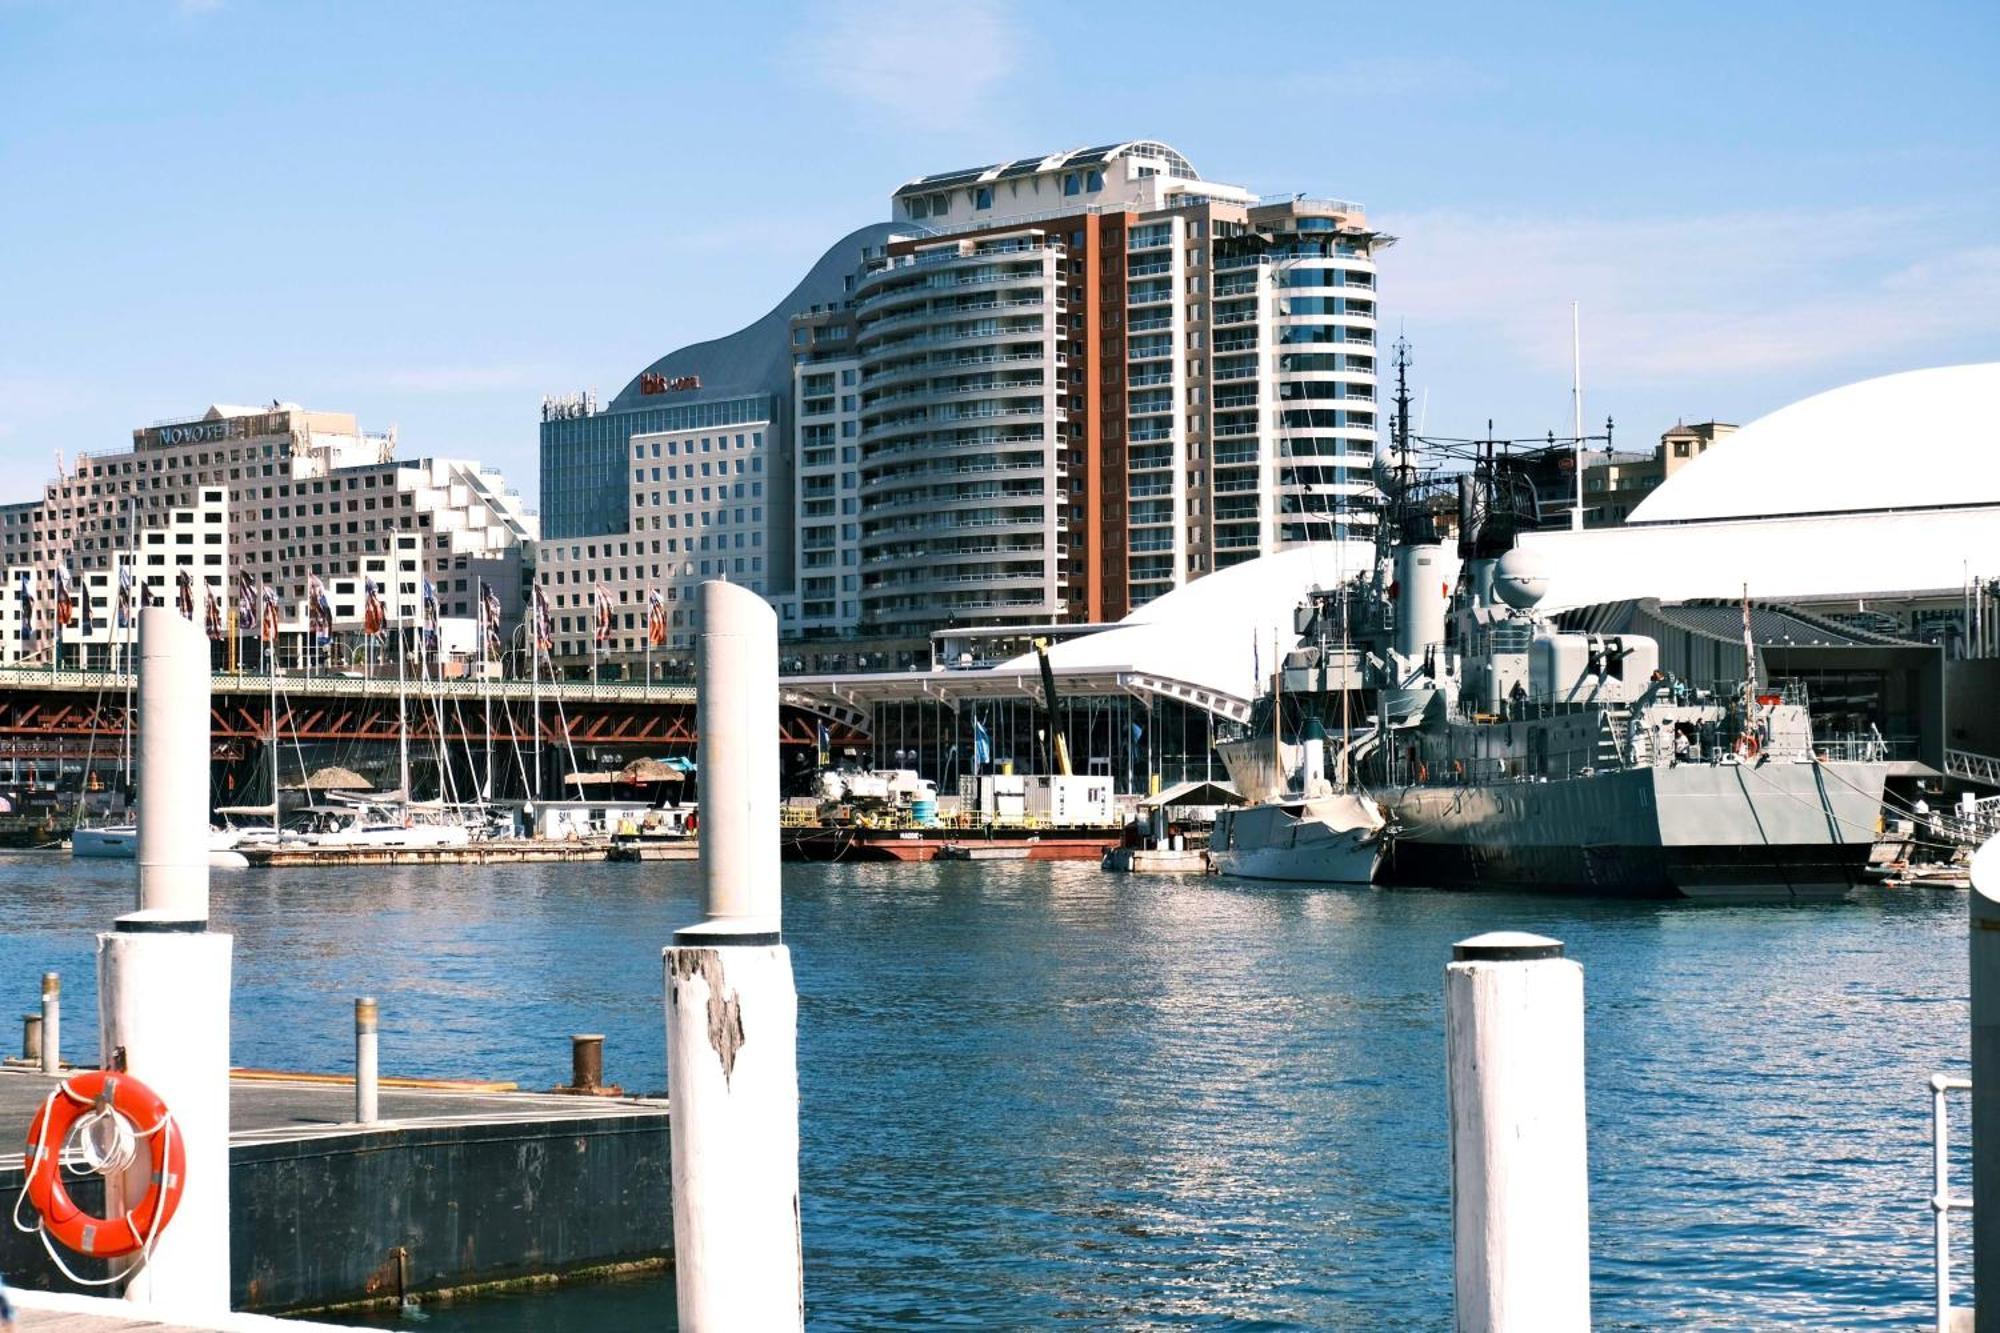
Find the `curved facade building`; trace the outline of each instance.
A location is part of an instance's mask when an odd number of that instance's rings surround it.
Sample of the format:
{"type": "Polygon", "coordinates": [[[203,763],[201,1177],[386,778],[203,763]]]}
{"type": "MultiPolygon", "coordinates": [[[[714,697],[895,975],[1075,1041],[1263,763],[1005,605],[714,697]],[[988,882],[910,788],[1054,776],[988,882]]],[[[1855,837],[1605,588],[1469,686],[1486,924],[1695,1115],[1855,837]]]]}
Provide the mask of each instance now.
{"type": "Polygon", "coordinates": [[[852,574],[829,587],[802,572],[802,624],[811,631],[917,633],[946,626],[1109,621],[1205,573],[1304,542],[1365,533],[1371,523],[1376,384],[1374,252],[1391,239],[1370,230],[1358,204],[1293,196],[1268,200],[1202,177],[1185,157],[1157,141],[1133,141],[921,177],[894,192],[894,215],[930,234],[896,239],[857,276],[838,353],[802,352],[801,375],[821,380],[818,402],[848,406],[849,395],[827,396],[826,375],[852,380],[852,489],[827,495],[856,512],[852,574]]]}
{"type": "Polygon", "coordinates": [[[789,600],[796,576],[792,313],[813,306],[837,306],[846,299],[858,265],[907,228],[875,223],[852,232],[826,251],[800,283],[762,318],[730,335],[672,351],[638,373],[608,405],[587,394],[544,400],[540,439],[542,540],[537,546],[537,576],[554,621],[557,658],[573,663],[597,657],[630,660],[644,657],[647,601],[656,589],[667,606],[670,650],[691,648],[693,587],[705,578],[729,577],[780,603],[789,600]],[[595,642],[595,600],[601,587],[611,603],[613,626],[605,643],[595,642]]]}
{"type": "Polygon", "coordinates": [[[1064,275],[1068,251],[1059,239],[1037,228],[970,239],[928,242],[875,262],[862,274],[854,296],[855,350],[860,369],[859,475],[862,620],[888,632],[926,632],[943,621],[995,617],[1050,621],[1064,615],[1067,568],[1062,373],[1068,364],[1064,275]]]}
{"type": "Polygon", "coordinates": [[[778,603],[790,638],[917,637],[945,627],[1106,622],[1210,572],[1299,544],[1365,533],[1371,522],[1370,466],[1376,439],[1375,251],[1387,244],[1356,203],[1292,196],[1268,199],[1203,177],[1184,156],[1158,141],[1133,140],[919,177],[893,191],[890,221],[858,230],[831,248],[783,304],[738,333],[661,357],[603,409],[586,396],[548,402],[543,415],[542,577],[565,656],[585,656],[598,586],[613,598],[612,654],[636,653],[650,591],[662,590],[675,647],[688,643],[692,584],[723,574],[778,603]]]}

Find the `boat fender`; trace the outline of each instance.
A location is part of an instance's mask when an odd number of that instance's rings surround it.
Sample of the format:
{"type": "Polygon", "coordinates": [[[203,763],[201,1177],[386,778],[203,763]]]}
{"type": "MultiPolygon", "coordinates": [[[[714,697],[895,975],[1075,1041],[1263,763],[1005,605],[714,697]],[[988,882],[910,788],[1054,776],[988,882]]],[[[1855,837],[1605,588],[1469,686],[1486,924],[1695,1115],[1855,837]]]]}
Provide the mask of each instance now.
{"type": "Polygon", "coordinates": [[[91,1070],[60,1083],[49,1095],[28,1129],[26,1154],[29,1172],[23,1192],[39,1213],[43,1233],[71,1251],[95,1258],[115,1258],[147,1249],[172,1218],[183,1192],[186,1166],[184,1141],[172,1116],[159,1095],[129,1074],[91,1070]],[[65,1187],[60,1160],[73,1133],[81,1137],[84,1159],[105,1176],[124,1169],[142,1139],[150,1156],[150,1184],[136,1204],[118,1217],[97,1217],[80,1209],[65,1187]],[[95,1122],[113,1117],[112,1147],[97,1161],[95,1122]]]}
{"type": "Polygon", "coordinates": [[[1738,737],[1732,748],[1737,757],[1746,762],[1754,760],[1760,752],[1762,746],[1757,736],[1746,732],[1738,737]]]}

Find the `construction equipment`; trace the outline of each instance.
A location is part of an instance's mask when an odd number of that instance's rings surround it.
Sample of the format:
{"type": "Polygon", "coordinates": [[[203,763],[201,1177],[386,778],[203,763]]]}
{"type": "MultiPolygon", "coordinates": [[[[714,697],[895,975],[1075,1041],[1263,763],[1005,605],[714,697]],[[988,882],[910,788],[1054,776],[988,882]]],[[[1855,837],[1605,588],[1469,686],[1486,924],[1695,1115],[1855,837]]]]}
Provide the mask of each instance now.
{"type": "Polygon", "coordinates": [[[1040,667],[1043,684],[1045,709],[1048,716],[1047,733],[1057,775],[1065,777],[1073,776],[1066,737],[1061,729],[1057,716],[1058,698],[1054,674],[1048,653],[1051,641],[1043,636],[1033,640],[1040,667]]]}

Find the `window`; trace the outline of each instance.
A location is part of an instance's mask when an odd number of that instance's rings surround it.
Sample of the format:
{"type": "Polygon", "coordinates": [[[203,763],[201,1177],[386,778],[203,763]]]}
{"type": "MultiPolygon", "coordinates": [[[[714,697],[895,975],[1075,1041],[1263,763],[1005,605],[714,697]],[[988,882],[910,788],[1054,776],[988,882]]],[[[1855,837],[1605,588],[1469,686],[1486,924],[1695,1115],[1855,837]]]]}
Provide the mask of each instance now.
{"type": "Polygon", "coordinates": [[[1064,173],[1062,180],[1063,192],[1064,196],[1074,196],[1080,192],[1080,178],[1076,172],[1064,173]]]}
{"type": "Polygon", "coordinates": [[[974,206],[976,210],[987,210],[993,207],[993,192],[991,186],[980,186],[974,190],[974,206]]]}
{"type": "Polygon", "coordinates": [[[1103,175],[1101,169],[1090,169],[1086,175],[1086,191],[1091,192],[1100,192],[1104,185],[1103,175]]]}
{"type": "Polygon", "coordinates": [[[1674,446],[1674,456],[1678,458],[1684,458],[1689,457],[1689,444],[1685,441],[1677,441],[1674,446]]]}

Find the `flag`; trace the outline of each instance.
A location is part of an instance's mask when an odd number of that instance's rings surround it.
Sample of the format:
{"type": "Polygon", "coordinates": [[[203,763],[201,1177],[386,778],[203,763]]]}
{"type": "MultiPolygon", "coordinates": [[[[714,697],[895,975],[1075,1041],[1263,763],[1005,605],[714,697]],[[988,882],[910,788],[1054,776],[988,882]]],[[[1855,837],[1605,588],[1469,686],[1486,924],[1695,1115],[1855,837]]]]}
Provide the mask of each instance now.
{"type": "Polygon", "coordinates": [[[83,637],[88,637],[94,634],[95,625],[93,600],[87,577],[78,583],[80,614],[80,632],[83,637]]]}
{"type": "Polygon", "coordinates": [[[321,645],[327,644],[331,638],[331,607],[322,581],[316,573],[309,573],[307,587],[307,607],[309,628],[315,643],[321,645]]]}
{"type": "Polygon", "coordinates": [[[654,647],[663,646],[666,640],[667,616],[663,597],[656,587],[649,593],[647,634],[649,644],[654,647]]]}
{"type": "Polygon", "coordinates": [[[215,589],[204,582],[206,633],[211,640],[222,640],[225,635],[225,621],[223,604],[215,589]]]}
{"type": "Polygon", "coordinates": [[[553,645],[552,624],[546,599],[541,592],[539,586],[531,585],[527,595],[532,618],[535,656],[546,659],[551,656],[553,645]]]}
{"type": "Polygon", "coordinates": [[[124,630],[132,625],[133,607],[132,603],[133,579],[130,565],[120,564],[118,571],[118,584],[116,608],[116,626],[124,630]]]}
{"type": "Polygon", "coordinates": [[[239,573],[237,599],[237,629],[239,633],[248,633],[257,625],[259,600],[255,582],[247,569],[241,569],[239,573]]]}
{"type": "Polygon", "coordinates": [[[261,637],[265,643],[276,644],[279,632],[281,607],[278,592],[267,582],[261,589],[262,616],[261,637]]]}
{"type": "Polygon", "coordinates": [[[22,640],[24,648],[31,639],[39,639],[39,634],[35,614],[35,603],[31,587],[31,576],[26,570],[19,574],[17,591],[19,612],[21,623],[22,640]]]}
{"type": "Polygon", "coordinates": [[[179,571],[177,579],[177,606],[184,618],[192,621],[194,612],[193,580],[190,572],[185,568],[179,571]]]}
{"type": "Polygon", "coordinates": [[[974,761],[976,766],[983,766],[991,762],[991,748],[990,739],[982,721],[976,715],[973,721],[973,739],[974,761]]]}
{"type": "Polygon", "coordinates": [[[421,584],[422,599],[423,649],[435,656],[438,648],[438,635],[440,607],[436,590],[430,579],[424,578],[421,584]]]}
{"type": "Polygon", "coordinates": [[[386,618],[380,597],[380,586],[371,577],[364,580],[364,633],[370,638],[380,637],[386,626],[386,618]]]}
{"type": "Polygon", "coordinates": [[[819,766],[824,768],[830,765],[830,731],[825,721],[821,720],[817,725],[816,736],[819,766]]]}
{"type": "Polygon", "coordinates": [[[610,636],[612,624],[611,599],[608,591],[603,585],[599,584],[594,587],[594,596],[596,612],[595,642],[599,645],[605,644],[610,636]]]}
{"type": "Polygon", "coordinates": [[[487,657],[497,659],[502,655],[501,628],[502,609],[500,601],[491,585],[484,585],[481,594],[481,617],[484,631],[483,640],[487,657]]]}
{"type": "Polygon", "coordinates": [[[56,606],[55,621],[58,632],[71,624],[74,612],[73,591],[67,566],[57,566],[54,572],[56,591],[56,606]]]}

